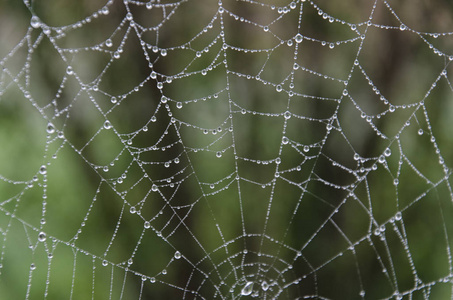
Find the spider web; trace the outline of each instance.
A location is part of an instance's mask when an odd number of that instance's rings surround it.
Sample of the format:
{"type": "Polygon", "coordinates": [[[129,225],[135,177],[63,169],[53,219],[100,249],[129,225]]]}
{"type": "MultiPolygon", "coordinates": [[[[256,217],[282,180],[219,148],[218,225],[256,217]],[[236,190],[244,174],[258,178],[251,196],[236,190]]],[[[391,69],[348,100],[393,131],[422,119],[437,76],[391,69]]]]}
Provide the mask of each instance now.
{"type": "Polygon", "coordinates": [[[203,1],[199,0],[161,1],[30,1],[0,3],[0,123],[0,192],[1,270],[0,293],[4,299],[233,299],[253,297],[264,299],[443,299],[453,297],[451,243],[453,213],[451,184],[453,89],[449,76],[453,54],[451,5],[443,1],[292,1],[203,1]]]}

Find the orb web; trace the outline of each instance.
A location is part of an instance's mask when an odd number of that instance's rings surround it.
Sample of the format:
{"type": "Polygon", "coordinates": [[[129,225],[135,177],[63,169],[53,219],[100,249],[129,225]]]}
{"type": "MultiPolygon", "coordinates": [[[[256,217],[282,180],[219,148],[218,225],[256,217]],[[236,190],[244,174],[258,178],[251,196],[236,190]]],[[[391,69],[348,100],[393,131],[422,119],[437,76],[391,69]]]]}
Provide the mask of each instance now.
{"type": "Polygon", "coordinates": [[[440,299],[452,298],[451,224],[453,194],[451,189],[452,127],[452,8],[441,0],[428,3],[401,1],[271,1],[265,0],[183,1],[70,1],[66,4],[23,0],[23,4],[3,0],[0,11],[0,228],[0,296],[13,299],[232,299],[440,299]]]}

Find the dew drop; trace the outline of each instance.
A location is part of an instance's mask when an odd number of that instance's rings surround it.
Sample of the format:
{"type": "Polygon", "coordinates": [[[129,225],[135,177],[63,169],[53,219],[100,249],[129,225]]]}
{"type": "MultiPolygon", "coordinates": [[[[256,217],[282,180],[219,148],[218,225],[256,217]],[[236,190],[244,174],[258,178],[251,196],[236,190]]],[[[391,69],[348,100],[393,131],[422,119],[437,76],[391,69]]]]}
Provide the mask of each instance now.
{"type": "Polygon", "coordinates": [[[301,43],[303,39],[303,36],[299,33],[295,36],[294,40],[295,38],[296,43],[301,43]]]}
{"type": "Polygon", "coordinates": [[[36,268],[36,266],[33,262],[30,266],[31,271],[32,270],[35,270],[36,268]]]}
{"type": "Polygon", "coordinates": [[[216,157],[219,158],[222,156],[222,152],[220,151],[219,151],[216,153],[216,157]]]}
{"type": "Polygon", "coordinates": [[[153,277],[151,277],[150,280],[151,283],[155,283],[156,281],[157,280],[153,277]]]}
{"type": "Polygon", "coordinates": [[[250,295],[253,291],[253,282],[247,282],[244,287],[243,287],[241,291],[241,295],[246,296],[250,295]]]}
{"type": "Polygon", "coordinates": [[[158,189],[156,185],[154,184],[153,183],[151,190],[152,188],[152,191],[156,192],[158,189]]]}
{"type": "Polygon", "coordinates": [[[304,146],[303,150],[305,151],[303,152],[308,152],[310,150],[309,146],[304,146]]]}
{"type": "Polygon", "coordinates": [[[418,131],[418,135],[423,135],[423,129],[419,129],[418,131]]]}
{"type": "Polygon", "coordinates": [[[395,215],[395,219],[396,221],[400,221],[402,218],[402,213],[401,212],[397,212],[395,215]]]}
{"type": "Polygon", "coordinates": [[[127,265],[132,265],[133,264],[133,260],[131,257],[130,259],[128,259],[127,263],[129,264],[127,265]]]}
{"type": "Polygon", "coordinates": [[[144,223],[144,227],[145,229],[149,229],[150,227],[151,226],[149,221],[145,221],[144,223]]]}
{"type": "Polygon", "coordinates": [[[66,70],[66,74],[68,75],[72,75],[74,72],[72,66],[68,66],[66,70]]]}
{"type": "Polygon", "coordinates": [[[403,31],[407,29],[406,25],[402,24],[400,26],[400,30],[403,31]]]}
{"type": "Polygon", "coordinates": [[[111,39],[107,39],[105,42],[105,45],[108,47],[112,47],[113,44],[111,39]]]}
{"type": "Polygon", "coordinates": [[[137,212],[135,206],[132,206],[130,209],[130,213],[133,214],[135,214],[137,212]]]}
{"type": "Polygon", "coordinates": [[[281,85],[277,85],[276,87],[276,91],[279,92],[283,91],[282,90],[282,86],[281,85]]]}
{"type": "Polygon", "coordinates": [[[108,120],[104,122],[104,128],[107,129],[111,129],[112,127],[112,126],[110,122],[110,120],[109,122],[108,120]]]}
{"type": "Polygon", "coordinates": [[[387,158],[388,157],[391,155],[391,151],[388,147],[386,150],[385,148],[384,154],[387,158]]]}
{"type": "Polygon", "coordinates": [[[39,173],[43,175],[47,173],[47,169],[45,165],[42,165],[40,168],[39,173]]]}
{"type": "Polygon", "coordinates": [[[38,241],[40,242],[44,242],[46,239],[46,233],[42,232],[39,232],[38,237],[38,241]]]}
{"type": "Polygon", "coordinates": [[[174,255],[175,260],[176,259],[180,259],[182,255],[181,254],[179,251],[176,251],[174,255]]]}
{"type": "Polygon", "coordinates": [[[161,56],[166,56],[167,54],[167,50],[166,49],[162,49],[161,52],[161,56]]]}
{"type": "Polygon", "coordinates": [[[263,291],[267,291],[269,288],[269,284],[265,281],[263,281],[261,285],[263,291]]]}
{"type": "Polygon", "coordinates": [[[282,140],[282,144],[286,145],[287,143],[288,145],[289,139],[287,137],[283,137],[282,140]]]}
{"type": "Polygon", "coordinates": [[[284,118],[286,119],[290,119],[291,117],[291,113],[288,111],[287,110],[284,114],[284,118]]]}
{"type": "Polygon", "coordinates": [[[183,105],[182,106],[182,102],[177,102],[176,107],[179,109],[181,109],[183,105]]]}
{"type": "Polygon", "coordinates": [[[34,16],[31,18],[31,22],[30,23],[33,28],[37,28],[41,27],[41,22],[39,18],[40,17],[34,16]]]}
{"type": "Polygon", "coordinates": [[[55,128],[53,124],[52,123],[48,123],[47,128],[46,130],[48,134],[51,134],[55,132],[55,128]]]}
{"type": "Polygon", "coordinates": [[[104,267],[108,265],[108,261],[107,260],[103,260],[102,264],[104,267]]]}

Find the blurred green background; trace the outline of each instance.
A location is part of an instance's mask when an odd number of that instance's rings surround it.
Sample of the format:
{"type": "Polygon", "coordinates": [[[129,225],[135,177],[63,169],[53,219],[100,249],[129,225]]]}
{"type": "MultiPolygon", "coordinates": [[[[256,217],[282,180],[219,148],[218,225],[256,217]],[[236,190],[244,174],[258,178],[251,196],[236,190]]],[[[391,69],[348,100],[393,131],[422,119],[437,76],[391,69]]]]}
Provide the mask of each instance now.
{"type": "Polygon", "coordinates": [[[0,299],[233,299],[255,297],[262,299],[450,299],[452,295],[452,274],[453,198],[450,173],[453,158],[451,62],[453,55],[453,4],[447,1],[231,1],[209,1],[29,1],[0,0],[0,208],[1,254],[0,299]],[[253,281],[253,290],[247,294],[244,287],[253,281]],[[300,44],[295,38],[298,33],[305,37],[300,44]]]}

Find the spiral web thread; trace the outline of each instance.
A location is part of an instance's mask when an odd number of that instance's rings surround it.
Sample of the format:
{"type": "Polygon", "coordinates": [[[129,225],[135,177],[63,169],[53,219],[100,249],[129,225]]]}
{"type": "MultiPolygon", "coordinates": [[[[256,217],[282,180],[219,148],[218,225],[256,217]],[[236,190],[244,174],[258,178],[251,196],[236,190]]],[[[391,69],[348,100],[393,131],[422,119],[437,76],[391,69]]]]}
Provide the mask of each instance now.
{"type": "MultiPolygon", "coordinates": [[[[453,297],[451,246],[452,215],[451,164],[451,86],[452,32],[425,30],[404,20],[413,5],[381,0],[337,3],[322,1],[158,1],[112,1],[86,6],[84,18],[58,26],[37,11],[36,3],[23,1],[26,18],[11,21],[23,35],[19,41],[2,33],[0,91],[2,165],[0,169],[1,293],[5,297],[33,299],[235,299],[251,297],[266,299],[444,299],[453,297]],[[398,49],[412,63],[410,68],[390,57],[398,49]],[[404,68],[406,74],[392,74],[404,68]]],[[[447,8],[440,6],[446,23],[451,26],[447,8]]]]}

